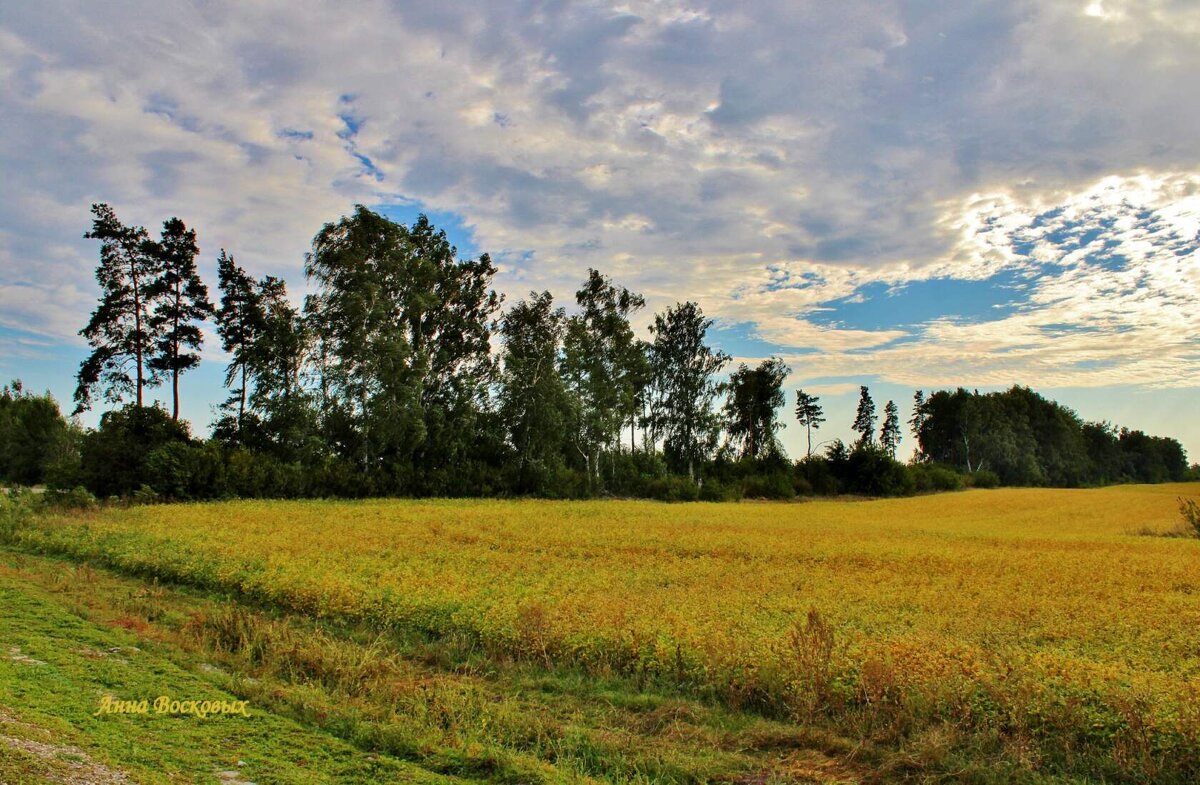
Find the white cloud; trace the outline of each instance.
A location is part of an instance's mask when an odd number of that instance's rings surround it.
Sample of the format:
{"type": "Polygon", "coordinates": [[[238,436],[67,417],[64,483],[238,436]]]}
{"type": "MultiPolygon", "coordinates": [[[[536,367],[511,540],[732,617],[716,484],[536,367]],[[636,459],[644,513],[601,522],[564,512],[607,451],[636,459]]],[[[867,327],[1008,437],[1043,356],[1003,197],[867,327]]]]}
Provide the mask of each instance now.
{"type": "Polygon", "coordinates": [[[1197,261],[1187,244],[1197,231],[1200,105],[1186,99],[1200,65],[1200,9],[1180,2],[992,3],[926,7],[910,3],[589,3],[516,9],[502,4],[440,4],[277,2],[145,2],[119,5],[67,2],[6,6],[0,13],[0,158],[7,194],[0,207],[0,324],[70,341],[90,308],[95,249],[83,239],[89,201],[111,201],[123,217],[151,228],[174,213],[198,227],[205,260],[225,246],[255,271],[282,274],[298,289],[303,252],[322,223],[348,211],[353,203],[412,203],[459,214],[503,269],[499,284],[514,296],[544,286],[567,298],[591,265],[646,293],[652,309],[689,297],[726,325],[749,324],[754,335],[781,346],[822,350],[803,359],[813,375],[874,374],[900,383],[1196,384],[1197,261]],[[983,281],[1002,270],[1029,274],[1021,307],[998,318],[861,328],[818,320],[821,308],[874,282],[894,286],[941,277],[983,281]],[[1101,225],[1103,233],[1079,248],[1056,239],[1053,227],[1101,225]],[[1089,260],[1112,239],[1128,263],[1110,266],[1089,260]],[[1047,263],[1064,270],[1058,280],[1043,276],[1047,263]],[[1159,223],[1140,221],[1137,210],[1150,210],[1159,223]],[[1062,206],[1051,223],[1036,218],[1062,206]]]}

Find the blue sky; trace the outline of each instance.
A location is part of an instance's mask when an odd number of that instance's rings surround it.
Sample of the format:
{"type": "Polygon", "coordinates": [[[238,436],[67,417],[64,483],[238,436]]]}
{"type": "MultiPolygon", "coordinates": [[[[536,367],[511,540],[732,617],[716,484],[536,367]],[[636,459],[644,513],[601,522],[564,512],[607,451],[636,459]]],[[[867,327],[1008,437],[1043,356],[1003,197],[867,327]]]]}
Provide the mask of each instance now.
{"type": "MultiPolygon", "coordinates": [[[[76,333],[95,303],[95,246],[82,238],[91,201],[110,201],[125,220],[152,228],[176,214],[199,230],[203,273],[214,286],[216,251],[226,247],[255,274],[281,274],[301,297],[303,253],[319,227],[362,202],[406,223],[424,210],[466,254],[490,252],[501,270],[496,285],[511,300],[545,288],[567,303],[590,265],[646,295],[650,312],[693,298],[718,322],[713,339],[741,362],[781,355],[793,370],[788,386],[817,390],[831,414],[821,440],[847,435],[859,383],[906,408],[914,388],[1033,386],[1094,418],[1180,437],[1196,459],[1200,449],[1200,103],[1190,99],[1200,67],[1200,7],[1182,0],[1035,2],[661,2],[531,4],[362,2],[353,8],[310,1],[249,3],[133,0],[117,5],[49,0],[0,6],[0,371],[68,401],[84,347],[76,333]]],[[[220,398],[221,354],[210,339],[204,366],[184,379],[184,412],[203,433],[220,398]]],[[[794,425],[784,439],[794,454],[804,441],[794,425]]]]}

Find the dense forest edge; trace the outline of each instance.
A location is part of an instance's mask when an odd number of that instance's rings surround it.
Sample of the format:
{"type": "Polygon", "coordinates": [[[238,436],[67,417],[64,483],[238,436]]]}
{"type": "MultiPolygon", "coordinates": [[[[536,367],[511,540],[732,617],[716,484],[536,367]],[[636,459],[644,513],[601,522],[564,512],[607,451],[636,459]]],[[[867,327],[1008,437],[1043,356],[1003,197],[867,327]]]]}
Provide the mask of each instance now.
{"type": "Polygon", "coordinates": [[[893,400],[879,409],[864,385],[853,426],[856,440],[812,443],[825,418],[819,397],[796,389],[792,403],[808,444],[804,457],[791,461],[778,440],[789,369],[779,357],[737,367],[720,380],[732,358],[705,343],[712,323],[696,302],[681,302],[652,317],[649,342],[638,339],[632,326],[646,300],[593,269],[577,292],[573,314],[536,291],[506,309],[491,284],[496,271],[489,256],[461,260],[444,233],[422,216],[409,227],[363,208],[320,229],[304,262],[311,294],[296,308],[279,277],[254,278],[223,249],[216,260],[219,293],[215,304],[198,272],[196,233],[177,218],[168,219],[157,241],[142,227],[124,225],[109,205],[95,204],[90,238],[100,242],[99,303],[81,333],[93,349],[78,371],[74,415],[106,401],[97,429],[84,429],[48,394],[34,394],[15,381],[0,391],[0,480],[11,485],[45,485],[63,498],[199,499],[401,496],[643,497],[667,500],[726,500],[845,494],[881,496],[1004,485],[1074,487],[1200,479],[1178,440],[1091,421],[1023,386],[985,394],[965,389],[914,392],[912,419],[903,424],[893,400]],[[199,365],[204,322],[213,322],[229,360],[224,379],[229,393],[208,438],[195,438],[179,415],[182,375],[199,365]],[[169,385],[171,409],[145,405],[146,389],[169,385]],[[915,445],[910,459],[899,461],[900,445],[910,434],[915,445]]]}

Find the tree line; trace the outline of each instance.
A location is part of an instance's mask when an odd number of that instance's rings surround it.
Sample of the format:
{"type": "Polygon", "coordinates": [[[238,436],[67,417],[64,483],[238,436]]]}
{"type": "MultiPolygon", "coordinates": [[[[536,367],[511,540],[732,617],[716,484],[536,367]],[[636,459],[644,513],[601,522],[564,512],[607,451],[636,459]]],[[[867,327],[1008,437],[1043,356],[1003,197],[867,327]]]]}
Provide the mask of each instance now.
{"type": "Polygon", "coordinates": [[[862,386],[850,445],[835,439],[823,452],[813,453],[813,433],[826,421],[819,397],[795,390],[795,414],[808,439],[805,458],[790,462],[778,439],[789,369],[780,357],[734,368],[721,380],[732,358],[707,343],[712,322],[695,302],[678,303],[651,317],[648,341],[638,338],[632,325],[646,307],[644,297],[589,269],[570,314],[546,291],[534,292],[506,308],[491,284],[497,271],[488,254],[465,260],[425,215],[407,227],[363,207],[320,229],[305,259],[304,272],[313,293],[294,306],[283,279],[250,275],[225,248],[218,254],[216,303],[198,274],[196,233],[176,217],[164,222],[159,238],[120,221],[110,205],[96,204],[88,237],[100,241],[99,303],[82,331],[92,350],[77,373],[76,414],[102,399],[112,404],[94,431],[82,432],[54,411],[58,436],[45,435],[48,399],[7,387],[0,399],[0,438],[15,438],[14,412],[29,410],[25,443],[46,445],[46,455],[0,471],[9,481],[81,485],[100,495],[150,494],[173,498],[236,496],[493,495],[585,496],[611,494],[680,499],[832,493],[899,494],[976,484],[1069,485],[1183,479],[1189,470],[1178,441],[1081,421],[1073,412],[1024,388],[986,395],[959,390],[917,394],[908,428],[917,446],[907,463],[896,457],[905,433],[895,401],[885,402],[881,420],[868,388],[862,386]],[[182,376],[199,364],[205,322],[212,322],[229,359],[224,379],[228,393],[209,439],[194,440],[179,415],[182,376]],[[170,384],[171,411],[145,405],[145,389],[170,384]]]}

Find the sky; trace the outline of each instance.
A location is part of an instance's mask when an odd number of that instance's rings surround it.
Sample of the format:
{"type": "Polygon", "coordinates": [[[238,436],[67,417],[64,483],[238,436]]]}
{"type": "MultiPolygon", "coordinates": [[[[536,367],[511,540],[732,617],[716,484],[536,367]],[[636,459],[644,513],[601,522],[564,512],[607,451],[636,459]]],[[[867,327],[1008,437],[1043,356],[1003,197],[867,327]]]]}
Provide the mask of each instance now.
{"type": "MultiPolygon", "coordinates": [[[[280,275],[302,296],[304,253],[318,229],[362,203],[406,223],[426,212],[466,254],[491,253],[499,268],[496,285],[509,302],[546,288],[567,305],[591,266],[647,297],[637,329],[674,302],[694,299],[714,321],[712,340],[741,363],[778,355],[791,367],[784,445],[795,456],[807,447],[790,411],[796,387],[821,395],[829,418],[813,442],[848,437],[860,383],[907,414],[913,389],[1034,387],[1085,417],[1176,437],[1200,460],[1200,218],[1200,5],[1188,0],[797,2],[311,2],[9,0],[0,12],[0,379],[18,378],[68,404],[86,347],[78,333],[96,304],[96,243],[84,239],[91,202],[110,202],[124,221],[152,229],[176,214],[199,231],[201,271],[214,291],[217,252],[226,247],[251,273],[280,275]]],[[[219,400],[224,358],[210,332],[202,367],[183,378],[183,408],[196,433],[205,434],[219,400]]]]}

